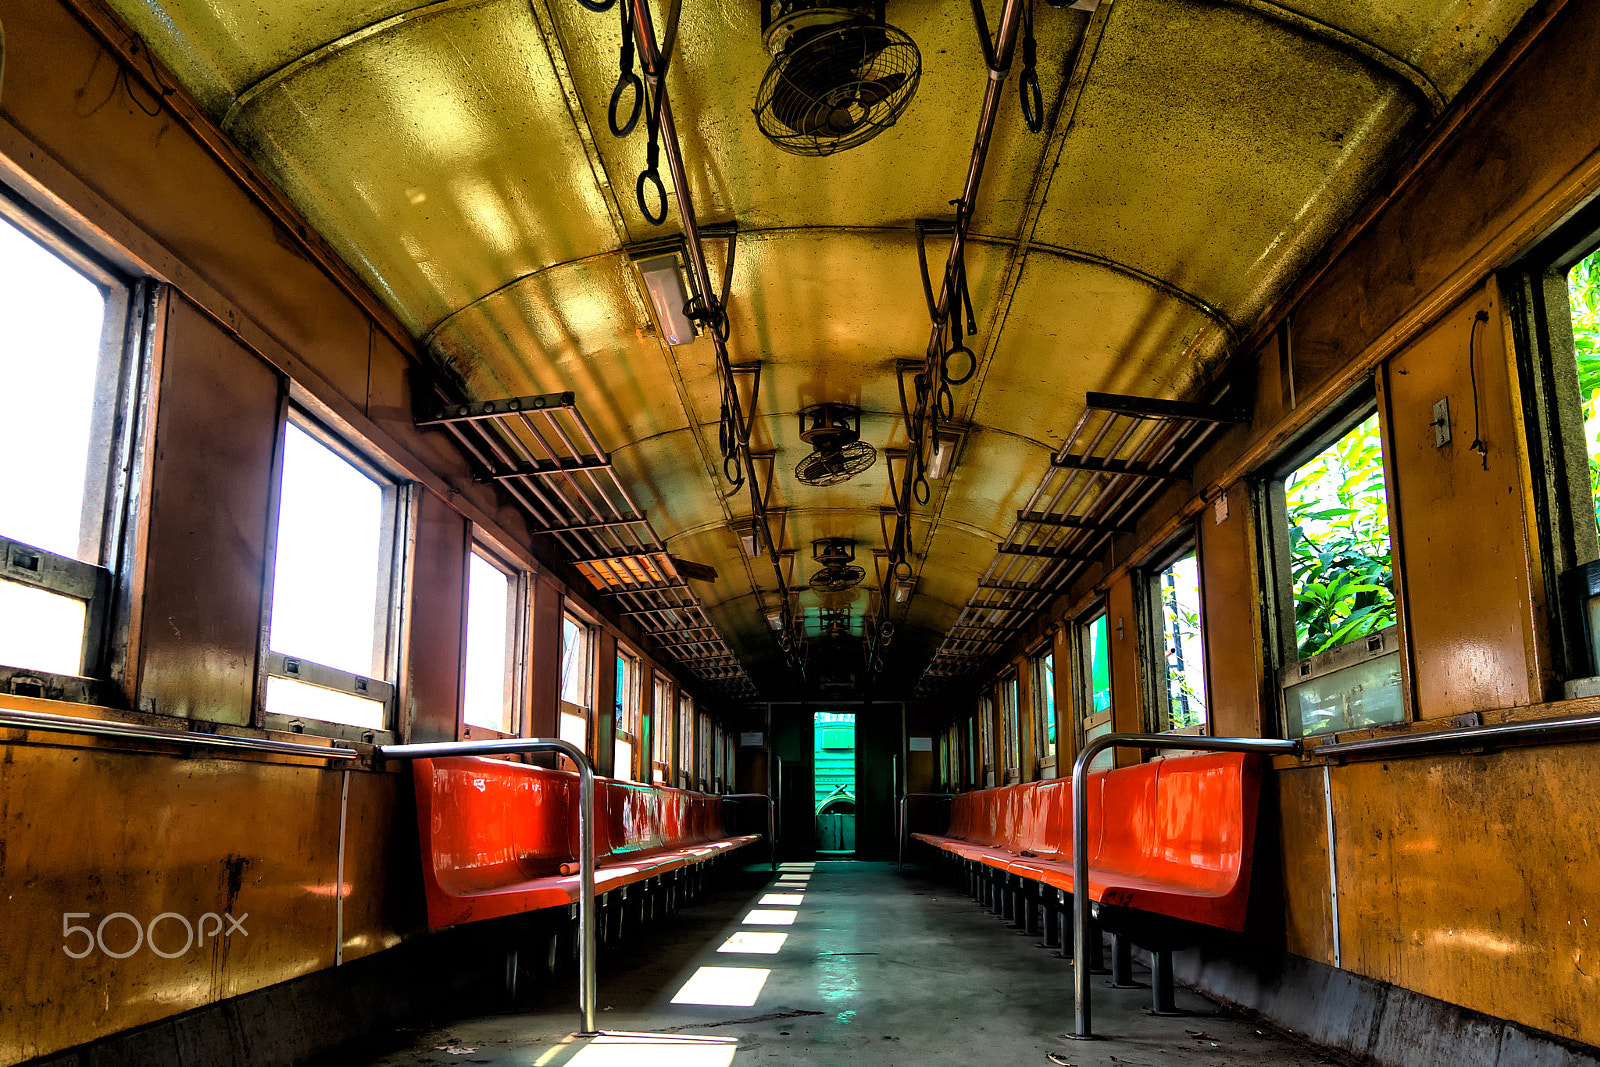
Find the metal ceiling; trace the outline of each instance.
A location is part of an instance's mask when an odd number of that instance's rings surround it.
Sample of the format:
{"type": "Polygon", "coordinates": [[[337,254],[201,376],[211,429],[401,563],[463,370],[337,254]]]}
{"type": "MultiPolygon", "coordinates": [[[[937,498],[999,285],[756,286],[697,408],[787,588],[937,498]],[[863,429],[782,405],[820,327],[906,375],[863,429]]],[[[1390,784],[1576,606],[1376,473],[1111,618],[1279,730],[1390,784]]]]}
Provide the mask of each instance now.
{"type": "MultiPolygon", "coordinates": [[[[411,330],[471,401],[571,392],[626,495],[649,519],[649,547],[718,564],[718,581],[695,586],[699,606],[759,686],[780,685],[784,662],[765,617],[795,583],[791,557],[746,558],[733,528],[764,492],[778,548],[801,553],[820,537],[854,538],[868,579],[846,594],[796,593],[791,608],[817,635],[822,609],[850,608],[855,624],[886,617],[899,630],[883,695],[908,691],[936,650],[970,647],[945,637],[1005,567],[996,554],[1046,485],[1091,392],[1191,400],[1265,310],[1512,29],[1532,0],[1103,0],[1093,12],[1033,4],[1046,123],[1038,135],[1027,130],[1012,79],[1003,84],[981,181],[971,199],[964,262],[976,322],[974,378],[952,390],[949,420],[966,428],[954,469],[904,512],[916,589],[905,603],[879,603],[888,568],[868,550],[892,548],[905,459],[887,456],[854,480],[822,489],[798,484],[797,410],[824,400],[861,406],[863,437],[882,452],[907,449],[897,369],[929,353],[930,325],[918,259],[917,220],[953,222],[951,201],[963,197],[989,74],[968,0],[890,0],[886,15],[921,47],[923,80],[901,123],[864,146],[812,159],[780,153],[759,134],[751,109],[766,66],[758,0],[684,0],[666,86],[694,217],[702,225],[736,224],[739,248],[731,279],[722,279],[723,241],[707,241],[705,289],[730,288],[728,360],[761,365],[742,490],[726,479],[718,429],[727,380],[711,337],[676,348],[663,343],[629,248],[685,230],[678,196],[660,229],[645,221],[633,196],[647,138],[614,139],[605,118],[618,70],[619,20],[567,0],[162,0],[111,0],[113,7],[411,330]]],[[[951,237],[926,238],[936,296],[951,237]]],[[[990,0],[986,19],[1004,41],[1002,6],[990,0]]]]}

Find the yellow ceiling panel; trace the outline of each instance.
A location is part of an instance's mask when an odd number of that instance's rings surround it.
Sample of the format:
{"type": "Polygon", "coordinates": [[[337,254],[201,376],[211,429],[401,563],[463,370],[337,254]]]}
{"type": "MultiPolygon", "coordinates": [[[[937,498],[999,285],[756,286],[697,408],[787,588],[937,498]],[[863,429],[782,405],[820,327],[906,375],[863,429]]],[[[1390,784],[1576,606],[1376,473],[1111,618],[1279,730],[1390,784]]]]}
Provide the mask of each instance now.
{"type": "Polygon", "coordinates": [[[526,6],[503,4],[452,8],[406,22],[293,66],[240,101],[228,129],[351,263],[420,335],[458,308],[531,271],[615,249],[616,231],[548,55],[526,6]]]}
{"type": "MultiPolygon", "coordinates": [[[[750,2],[685,5],[668,77],[669,95],[690,170],[691,193],[702,220],[737,220],[747,228],[807,226],[837,227],[903,225],[918,217],[949,218],[951,200],[962,194],[987,76],[968,4],[889,3],[887,19],[912,37],[922,55],[923,74],[916,95],[896,126],[860,147],[826,158],[792,156],[765,140],[751,111],[770,59],[763,45],[758,2],[750,2]]],[[[655,232],[635,203],[636,179],[646,164],[645,123],[620,142],[609,133],[606,116],[618,73],[620,30],[617,13],[592,14],[568,2],[550,4],[567,60],[632,239],[646,239],[655,232]]],[[[990,152],[977,227],[984,233],[1013,236],[1046,139],[1026,131],[1014,82],[1006,87],[990,152]]],[[[1054,103],[1088,16],[1038,5],[1038,68],[1047,111],[1054,103]]],[[[990,22],[998,19],[999,7],[990,3],[990,22]]],[[[666,32],[658,4],[657,32],[666,32]]],[[[1013,70],[1021,69],[1020,49],[1013,70]]]]}
{"type": "Polygon", "coordinates": [[[1301,0],[1289,5],[1247,0],[1246,5],[1281,18],[1312,20],[1338,30],[1421,70],[1432,82],[1445,100],[1452,99],[1488,55],[1498,47],[1531,5],[1533,0],[1504,0],[1498,3],[1485,3],[1481,0],[1408,0],[1378,3],[1367,0],[1301,0]]]}
{"type": "Polygon", "coordinates": [[[667,351],[656,333],[652,316],[640,303],[634,272],[624,256],[615,254],[555,267],[513,283],[451,316],[432,335],[432,346],[440,362],[465,384],[474,400],[569,390],[605,448],[612,449],[642,438],[685,428],[688,424],[667,351]]]}
{"type": "Polygon", "coordinates": [[[1251,322],[1353,209],[1418,129],[1420,96],[1391,75],[1334,46],[1244,7],[1165,0],[1113,5],[1072,133],[1068,138],[1035,236],[1041,241],[1126,264],[1206,300],[1242,324],[1251,322]]]}
{"type": "Polygon", "coordinates": [[[1146,279],[1098,263],[1035,250],[1028,256],[998,345],[983,378],[973,421],[1059,447],[1083,408],[1085,392],[1098,391],[1168,398],[1188,398],[1196,385],[1206,379],[1228,343],[1228,336],[1215,316],[1146,279]]]}

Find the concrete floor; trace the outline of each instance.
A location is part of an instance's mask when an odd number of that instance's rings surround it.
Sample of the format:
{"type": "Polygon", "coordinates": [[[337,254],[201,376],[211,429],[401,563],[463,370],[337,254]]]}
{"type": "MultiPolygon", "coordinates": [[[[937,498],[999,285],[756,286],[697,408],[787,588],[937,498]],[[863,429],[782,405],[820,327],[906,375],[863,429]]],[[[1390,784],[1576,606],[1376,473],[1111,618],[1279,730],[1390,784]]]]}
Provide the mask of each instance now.
{"type": "MultiPolygon", "coordinates": [[[[821,861],[786,865],[780,875],[752,867],[602,959],[599,981],[602,1037],[576,1040],[575,976],[538,991],[526,1014],[488,1014],[442,1028],[401,1035],[411,1046],[368,1061],[372,1067],[469,1064],[503,1067],[723,1067],[762,1064],[1048,1065],[1050,1052],[1079,1067],[1309,1065],[1333,1062],[1329,1054],[1283,1037],[1181,988],[1176,1001],[1189,1017],[1159,1018],[1146,1015],[1148,989],[1114,990],[1095,978],[1094,1023],[1106,1039],[1080,1043],[1064,1037],[1072,1021],[1071,967],[943,882],[884,863],[821,861]]],[[[1147,981],[1148,973],[1136,963],[1136,978],[1147,981]]]]}

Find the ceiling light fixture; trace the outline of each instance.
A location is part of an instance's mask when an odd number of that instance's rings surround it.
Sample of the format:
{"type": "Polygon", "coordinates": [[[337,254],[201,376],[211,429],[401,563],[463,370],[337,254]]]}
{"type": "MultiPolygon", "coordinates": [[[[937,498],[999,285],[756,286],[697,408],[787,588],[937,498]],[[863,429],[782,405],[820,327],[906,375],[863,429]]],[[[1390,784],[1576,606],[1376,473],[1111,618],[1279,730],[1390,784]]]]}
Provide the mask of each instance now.
{"type": "Polygon", "coordinates": [[[752,519],[734,523],[733,528],[738,537],[745,556],[749,558],[756,558],[760,556],[765,546],[760,530],[756,522],[752,519]]]}
{"type": "Polygon", "coordinates": [[[961,445],[965,431],[940,429],[936,435],[925,474],[929,480],[938,480],[943,478],[953,466],[955,455],[961,445]]]}
{"type": "Polygon", "coordinates": [[[669,345],[683,345],[693,342],[697,336],[695,325],[687,316],[684,309],[689,300],[680,260],[676,253],[668,253],[637,259],[636,264],[651,300],[661,333],[669,345]]]}
{"type": "Polygon", "coordinates": [[[895,603],[902,604],[907,602],[916,585],[916,578],[906,578],[904,579],[896,579],[893,584],[893,599],[895,603]]]}

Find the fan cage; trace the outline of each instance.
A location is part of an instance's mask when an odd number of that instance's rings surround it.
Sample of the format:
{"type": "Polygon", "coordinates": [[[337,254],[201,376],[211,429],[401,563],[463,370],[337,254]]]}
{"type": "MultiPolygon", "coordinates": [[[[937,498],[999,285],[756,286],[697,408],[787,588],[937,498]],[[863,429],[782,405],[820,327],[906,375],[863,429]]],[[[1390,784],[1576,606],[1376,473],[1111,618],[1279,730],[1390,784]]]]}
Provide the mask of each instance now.
{"type": "Polygon", "coordinates": [[[920,52],[912,38],[893,25],[858,18],[834,25],[783,51],[769,67],[758,91],[755,113],[760,132],[781,149],[795,155],[824,156],[859,146],[895,124],[909,104],[919,83],[922,68],[920,52]],[[826,91],[818,91],[807,81],[847,69],[851,77],[828,81],[826,91]],[[885,44],[874,51],[862,46],[864,28],[882,34],[885,44]],[[867,100],[887,83],[893,86],[884,96],[867,100]],[[857,59],[840,59],[853,51],[857,59]],[[780,108],[789,118],[780,117],[780,108]]]}
{"type": "Polygon", "coordinates": [[[815,487],[825,487],[835,485],[848,480],[868,469],[876,462],[877,449],[868,442],[853,441],[836,451],[817,450],[807,454],[796,466],[795,473],[797,480],[804,484],[815,487]]]}
{"type": "Polygon", "coordinates": [[[828,568],[817,572],[812,575],[808,584],[812,590],[821,593],[841,592],[856,586],[865,579],[865,570],[858,565],[851,564],[844,567],[828,568]]]}

